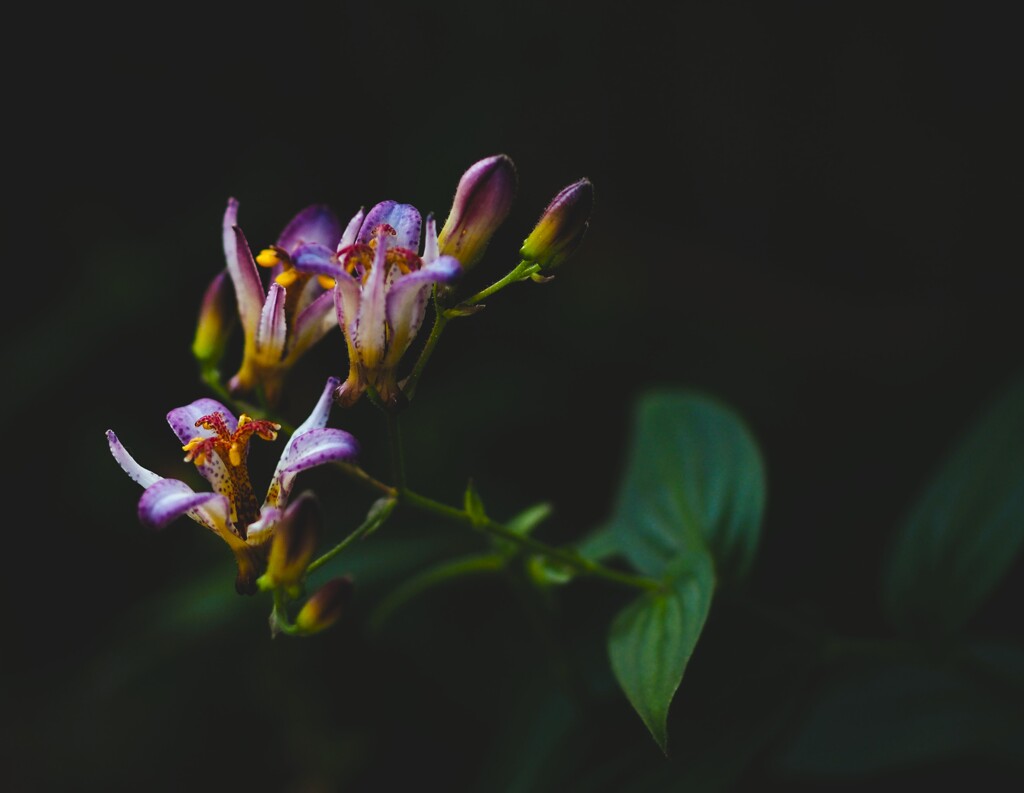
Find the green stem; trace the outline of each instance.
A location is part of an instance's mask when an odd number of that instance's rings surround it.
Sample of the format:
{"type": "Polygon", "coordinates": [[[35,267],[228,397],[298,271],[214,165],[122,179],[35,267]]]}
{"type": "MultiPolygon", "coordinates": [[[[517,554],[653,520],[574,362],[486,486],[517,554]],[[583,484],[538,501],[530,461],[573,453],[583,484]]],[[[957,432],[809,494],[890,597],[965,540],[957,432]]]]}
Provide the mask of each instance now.
{"type": "Polygon", "coordinates": [[[475,519],[466,512],[405,489],[399,491],[399,499],[410,506],[470,527],[487,534],[498,537],[565,564],[580,573],[597,577],[620,584],[645,590],[660,591],[663,585],[656,580],[619,571],[585,558],[572,551],[550,546],[526,535],[520,534],[488,518],[475,519]]]}
{"type": "Polygon", "coordinates": [[[499,554],[476,555],[455,559],[423,572],[404,582],[380,603],[369,617],[369,622],[374,628],[378,628],[403,604],[424,591],[435,585],[450,579],[473,574],[481,574],[495,572],[504,568],[507,560],[499,554]]]}
{"type": "Polygon", "coordinates": [[[434,299],[435,319],[431,332],[410,375],[406,380],[402,390],[407,399],[411,400],[414,395],[417,384],[447,324],[450,320],[445,314],[436,298],[434,299]]]}
{"type": "Polygon", "coordinates": [[[375,530],[386,521],[392,512],[397,502],[393,497],[379,509],[372,509],[366,520],[333,548],[309,564],[306,570],[306,575],[310,574],[328,562],[340,553],[350,544],[375,530]]]}
{"type": "Polygon", "coordinates": [[[360,466],[339,461],[334,463],[335,467],[342,471],[345,475],[368,488],[376,491],[385,496],[393,498],[397,496],[398,491],[393,487],[373,477],[364,470],[360,466]]]}
{"type": "Polygon", "coordinates": [[[285,601],[285,595],[283,590],[279,588],[274,590],[273,595],[273,610],[271,618],[274,630],[291,635],[295,635],[298,631],[297,627],[293,624],[288,616],[285,601]]]}
{"type": "Polygon", "coordinates": [[[460,305],[469,306],[475,305],[509,285],[527,278],[540,270],[540,265],[531,263],[523,260],[505,276],[490,286],[482,290],[461,303],[460,305]]]}

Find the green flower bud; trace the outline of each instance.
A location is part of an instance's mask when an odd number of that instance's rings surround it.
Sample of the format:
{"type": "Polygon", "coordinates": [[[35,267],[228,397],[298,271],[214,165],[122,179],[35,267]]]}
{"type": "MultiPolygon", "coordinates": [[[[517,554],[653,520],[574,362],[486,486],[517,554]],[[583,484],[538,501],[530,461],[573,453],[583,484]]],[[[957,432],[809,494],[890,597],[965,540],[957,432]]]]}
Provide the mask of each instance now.
{"type": "Polygon", "coordinates": [[[260,587],[266,589],[293,587],[301,581],[318,545],[322,523],[318,502],[312,492],[304,492],[287,507],[274,531],[265,574],[259,580],[260,587]]]}
{"type": "Polygon", "coordinates": [[[237,318],[231,282],[226,271],[221,271],[213,280],[205,291],[201,306],[192,348],[195,358],[205,368],[216,366],[222,357],[229,337],[237,318]]]}
{"type": "Polygon", "coordinates": [[[351,578],[345,577],[331,580],[315,593],[304,605],[295,619],[295,625],[301,633],[310,634],[324,630],[334,624],[341,616],[351,597],[353,586],[351,578]]]}
{"type": "Polygon", "coordinates": [[[520,252],[523,260],[539,264],[542,269],[552,269],[560,265],[576,250],[588,227],[594,199],[593,185],[588,179],[584,178],[568,186],[558,193],[545,210],[532,232],[524,242],[520,252]]]}
{"type": "Polygon", "coordinates": [[[440,254],[456,257],[465,272],[469,270],[483,255],[493,235],[509,214],[517,186],[517,175],[512,160],[502,154],[481,160],[469,168],[460,179],[451,210],[438,237],[440,254]]]}

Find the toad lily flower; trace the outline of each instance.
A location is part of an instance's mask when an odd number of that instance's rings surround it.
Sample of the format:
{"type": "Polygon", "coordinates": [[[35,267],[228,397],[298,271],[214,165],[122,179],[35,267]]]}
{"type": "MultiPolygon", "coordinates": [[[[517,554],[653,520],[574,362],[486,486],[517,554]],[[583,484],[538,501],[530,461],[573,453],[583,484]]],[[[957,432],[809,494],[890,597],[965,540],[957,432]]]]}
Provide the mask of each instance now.
{"type": "Polygon", "coordinates": [[[184,514],[219,535],[234,552],[238,564],[237,591],[250,594],[256,590],[256,579],[263,568],[276,526],[282,519],[298,472],[332,461],[353,459],[359,446],[349,433],[325,426],[339,379],[330,378],[310,416],[297,428],[284,447],[262,506],[260,506],[249,478],[247,460],[250,440],[255,436],[268,441],[275,440],[280,426],[268,421],[251,419],[244,414],[237,419],[223,404],[206,397],[170,411],[166,419],[186,450],[185,462],[192,462],[213,488],[212,492],[195,492],[186,482],[162,477],[138,464],[109,429],[106,434],[111,452],[124,471],[145,489],[137,507],[142,524],[159,530],[184,514]]]}
{"type": "Polygon", "coordinates": [[[386,201],[376,205],[363,217],[360,213],[354,218],[336,251],[315,243],[301,246],[293,258],[297,269],[334,279],[336,283],[334,291],[337,320],[347,339],[350,367],[349,375],[334,396],[342,406],[352,406],[368,387],[372,387],[386,405],[395,406],[402,396],[395,376],[398,364],[422,325],[428,299],[433,285],[453,281],[462,271],[455,257],[439,254],[436,229],[432,215],[427,218],[423,255],[418,255],[421,227],[421,214],[411,205],[386,201]],[[359,228],[352,241],[347,241],[348,233],[355,226],[359,228]]]}
{"type": "MultiPolygon", "coordinates": [[[[254,258],[244,235],[237,224],[238,202],[230,198],[223,220],[223,242],[228,274],[233,285],[244,334],[243,358],[239,369],[229,382],[229,390],[236,394],[261,387],[269,404],[278,402],[286,373],[306,351],[336,324],[331,291],[334,284],[329,278],[317,278],[294,267],[293,255],[304,244],[315,244],[336,248],[340,243],[351,244],[355,236],[355,229],[350,230],[349,239],[345,239],[338,219],[329,208],[318,205],[308,207],[297,214],[283,231],[275,244],[263,250],[254,258]],[[265,289],[257,265],[270,269],[270,286],[265,289]]],[[[201,335],[205,324],[220,320],[204,307],[197,338],[201,335]]]]}

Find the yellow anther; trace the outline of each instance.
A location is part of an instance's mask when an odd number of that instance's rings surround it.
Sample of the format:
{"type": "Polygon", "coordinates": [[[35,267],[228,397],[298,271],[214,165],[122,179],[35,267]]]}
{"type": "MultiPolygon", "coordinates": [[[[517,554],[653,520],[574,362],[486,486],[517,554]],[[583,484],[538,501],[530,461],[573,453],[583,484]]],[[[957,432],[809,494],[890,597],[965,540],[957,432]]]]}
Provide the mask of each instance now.
{"type": "Polygon", "coordinates": [[[251,417],[244,413],[242,413],[239,418],[237,425],[239,429],[252,421],[251,417]]]}
{"type": "Polygon", "coordinates": [[[256,263],[263,267],[273,267],[281,263],[281,260],[277,252],[272,248],[266,248],[259,253],[255,258],[256,263]]]}
{"type": "Polygon", "coordinates": [[[206,457],[204,453],[200,453],[194,457],[193,461],[197,466],[201,466],[205,464],[206,457]]]}
{"type": "Polygon", "coordinates": [[[242,447],[237,441],[231,444],[229,451],[229,458],[233,466],[237,466],[241,465],[242,459],[241,453],[242,447]]]}
{"type": "Polygon", "coordinates": [[[189,452],[196,448],[196,447],[205,440],[201,437],[195,437],[188,442],[182,447],[183,451],[189,452]]]}
{"type": "Polygon", "coordinates": [[[330,289],[334,288],[335,284],[335,279],[329,276],[323,275],[319,275],[318,280],[319,284],[325,289],[330,289]]]}
{"type": "Polygon", "coordinates": [[[300,275],[299,271],[293,268],[289,268],[280,273],[275,280],[280,286],[287,288],[297,281],[300,275]]]}

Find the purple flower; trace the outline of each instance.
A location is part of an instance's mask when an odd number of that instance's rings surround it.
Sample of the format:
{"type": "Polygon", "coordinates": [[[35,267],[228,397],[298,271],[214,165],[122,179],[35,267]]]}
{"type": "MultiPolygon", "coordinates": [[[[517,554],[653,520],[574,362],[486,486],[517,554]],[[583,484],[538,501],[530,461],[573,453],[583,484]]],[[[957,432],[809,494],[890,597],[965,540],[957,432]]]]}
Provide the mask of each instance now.
{"type": "Polygon", "coordinates": [[[335,280],[334,294],[337,320],[347,340],[350,366],[349,378],[337,389],[336,398],[343,406],[352,406],[368,387],[373,387],[385,404],[396,405],[401,395],[396,376],[397,366],[423,323],[428,298],[434,284],[453,281],[461,272],[460,263],[453,257],[439,254],[434,219],[428,216],[422,255],[418,254],[422,225],[420,213],[411,205],[386,201],[375,205],[364,217],[361,212],[353,218],[336,249],[317,243],[302,245],[293,257],[296,268],[307,273],[328,277],[335,280]]]}
{"type": "Polygon", "coordinates": [[[333,394],[340,381],[331,377],[309,417],[298,427],[286,443],[261,507],[250,481],[247,461],[250,439],[275,440],[280,426],[266,420],[254,420],[243,414],[238,419],[222,404],[207,397],[170,411],[166,419],[187,452],[185,461],[194,463],[202,476],[211,484],[212,491],[197,492],[180,480],[165,478],[137,464],[110,429],[106,434],[112,455],[131,478],[145,488],[137,509],[142,524],[160,530],[184,514],[220,536],[235,554],[239,570],[235,588],[241,593],[254,593],[256,579],[265,562],[270,540],[283,516],[297,473],[331,461],[352,459],[358,452],[358,443],[348,432],[326,427],[333,394]]]}
{"type": "MultiPolygon", "coordinates": [[[[344,240],[339,220],[330,208],[319,205],[310,206],[298,213],[286,227],[275,244],[263,250],[254,258],[244,235],[237,224],[238,202],[232,198],[228,202],[223,221],[223,242],[227,265],[226,269],[233,285],[244,336],[243,358],[240,367],[227,386],[234,393],[248,392],[260,386],[270,405],[278,402],[286,373],[309,348],[336,325],[331,290],[334,284],[330,279],[318,278],[294,267],[293,257],[297,249],[310,243],[335,248],[344,240]],[[265,287],[258,267],[269,268],[270,285],[265,287]]],[[[200,318],[200,330],[207,314],[200,318]]]]}

